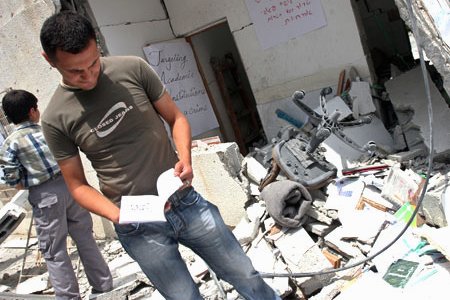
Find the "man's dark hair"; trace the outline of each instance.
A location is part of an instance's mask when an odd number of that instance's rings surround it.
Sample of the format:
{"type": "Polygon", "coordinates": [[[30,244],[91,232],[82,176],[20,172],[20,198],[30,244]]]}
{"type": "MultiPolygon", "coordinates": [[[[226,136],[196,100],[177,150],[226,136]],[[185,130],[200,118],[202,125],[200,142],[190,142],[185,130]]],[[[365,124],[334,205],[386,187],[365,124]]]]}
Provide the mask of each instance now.
{"type": "Polygon", "coordinates": [[[40,34],[40,38],[42,47],[47,56],[52,60],[55,59],[57,50],[68,52],[74,54],[80,53],[87,46],[91,39],[96,39],[96,34],[92,25],[88,19],[81,15],[72,11],[63,11],[53,15],[44,22],[40,34]]]}
{"type": "Polygon", "coordinates": [[[23,90],[12,90],[5,94],[2,100],[2,107],[5,114],[9,121],[13,122],[14,124],[18,124],[25,121],[29,121],[29,112],[31,108],[37,108],[37,104],[38,100],[35,95],[27,91],[23,90]]]}

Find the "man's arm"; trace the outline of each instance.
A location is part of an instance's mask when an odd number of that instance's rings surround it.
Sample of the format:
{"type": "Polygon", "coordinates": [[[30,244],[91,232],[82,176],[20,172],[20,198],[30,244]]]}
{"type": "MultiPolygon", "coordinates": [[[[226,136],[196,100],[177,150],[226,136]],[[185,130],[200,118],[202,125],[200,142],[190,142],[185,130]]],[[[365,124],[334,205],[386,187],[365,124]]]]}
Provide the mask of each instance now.
{"type": "Polygon", "coordinates": [[[179,176],[182,181],[187,181],[192,182],[193,176],[191,161],[191,131],[189,123],[185,115],[178,108],[168,92],[166,91],[161,98],[154,102],[154,106],[157,111],[170,127],[172,132],[172,136],[178,155],[179,160],[175,166],[175,176],[179,176]]]}
{"type": "Polygon", "coordinates": [[[89,185],[84,174],[84,171],[80,156],[76,154],[76,156],[63,160],[57,161],[69,190],[75,200],[83,207],[91,212],[106,218],[118,224],[120,211],[118,207],[98,191],[89,185]]]}

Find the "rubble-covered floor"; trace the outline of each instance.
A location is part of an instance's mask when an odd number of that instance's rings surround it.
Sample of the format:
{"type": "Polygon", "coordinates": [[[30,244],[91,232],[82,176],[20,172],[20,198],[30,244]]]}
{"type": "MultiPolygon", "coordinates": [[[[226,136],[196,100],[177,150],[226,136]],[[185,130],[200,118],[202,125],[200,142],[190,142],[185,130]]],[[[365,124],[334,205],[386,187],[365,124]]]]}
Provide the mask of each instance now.
{"type": "MultiPolygon", "coordinates": [[[[376,293],[379,298],[437,299],[432,291],[441,290],[450,280],[450,246],[447,219],[450,215],[450,165],[446,154],[449,140],[439,139],[439,152],[428,179],[423,199],[421,195],[427,178],[429,140],[422,136],[428,131],[421,98],[404,110],[401,105],[394,105],[398,119],[395,127],[386,129],[380,120],[375,118],[369,83],[358,81],[352,83],[351,100],[360,99],[351,108],[340,96],[326,100],[326,105],[341,112],[343,119],[325,118],[313,126],[298,128],[285,126],[270,143],[242,158],[235,143],[206,144],[199,141],[193,151],[193,168],[205,182],[192,181],[195,188],[220,208],[225,220],[234,222],[233,232],[257,269],[283,299],[340,300],[364,298],[376,293]],[[296,176],[298,165],[314,165],[316,161],[329,163],[326,168],[336,168],[336,173],[321,184],[287,192],[286,188],[293,179],[304,180],[308,176],[296,176]],[[311,141],[318,127],[332,124],[337,130],[308,153],[297,140],[311,141]],[[371,115],[371,123],[364,122],[361,127],[342,129],[340,121],[371,115]],[[293,156],[288,159],[274,156],[273,149],[282,144],[298,148],[293,156]],[[268,183],[261,185],[275,160],[279,166],[281,160],[290,162],[268,183]],[[377,147],[361,155],[362,146],[375,143],[377,147]],[[352,147],[342,142],[344,135],[355,142],[352,147]],[[289,165],[294,166],[294,173],[287,172],[289,165]],[[285,203],[281,210],[273,212],[280,207],[274,204],[285,203]],[[300,215],[300,207],[306,208],[300,215]]],[[[35,237],[31,242],[19,287],[18,285],[24,254],[25,237],[12,235],[0,244],[0,299],[36,299],[54,295],[46,274],[45,262],[38,255],[35,237]]],[[[75,248],[69,241],[69,250],[78,276],[82,299],[162,299],[135,262],[125,253],[117,239],[98,240],[98,244],[113,274],[115,291],[100,295],[92,296],[75,248]]],[[[242,299],[231,285],[214,276],[203,261],[189,249],[180,245],[180,250],[192,275],[205,299],[242,299]]],[[[420,74],[416,69],[405,74],[413,78],[401,76],[393,79],[391,86],[415,85],[420,74]]],[[[389,90],[391,100],[406,99],[402,88],[389,90]]],[[[441,124],[438,136],[447,136],[447,127],[441,124]]],[[[309,109],[317,110],[317,94],[310,97],[314,104],[309,109]]],[[[437,112],[450,114],[445,106],[437,112]]]]}
{"type": "MultiPolygon", "coordinates": [[[[233,231],[258,270],[265,276],[268,283],[285,299],[355,299],[376,291],[382,295],[413,299],[437,299],[422,297],[432,295],[422,291],[442,288],[441,284],[450,278],[450,271],[447,223],[445,216],[445,200],[440,196],[450,197],[446,191],[450,169],[448,164],[435,164],[418,217],[395,244],[373,259],[362,264],[358,264],[390,243],[405,225],[414,208],[410,203],[418,200],[421,196],[417,193],[424,182],[421,176],[426,173],[426,159],[418,157],[402,163],[388,159],[372,162],[370,166],[383,166],[372,171],[364,169],[336,179],[322,188],[311,191],[312,205],[306,214],[307,218],[303,225],[297,228],[280,227],[267,212],[266,203],[257,190],[257,184],[248,173],[250,157],[246,157],[247,171],[242,173],[249,176],[243,181],[252,195],[251,200],[246,205],[246,215],[233,231]],[[342,267],[349,268],[336,273],[331,270],[342,267]],[[315,274],[325,269],[328,274],[315,274]]],[[[98,244],[112,272],[116,289],[110,293],[94,296],[98,299],[162,299],[136,264],[127,256],[117,239],[98,240],[98,244]]],[[[7,295],[21,299],[16,290],[23,262],[25,237],[10,235],[0,246],[0,298],[9,299],[7,295]]],[[[205,299],[242,299],[231,286],[210,274],[204,262],[187,248],[181,246],[181,252],[205,299]]],[[[35,237],[30,244],[19,290],[29,294],[22,299],[54,295],[46,276],[45,262],[38,254],[35,237]]],[[[75,269],[79,276],[80,290],[84,300],[93,298],[75,248],[69,240],[69,249],[75,269]]],[[[278,181],[287,180],[280,176],[278,181]]]]}

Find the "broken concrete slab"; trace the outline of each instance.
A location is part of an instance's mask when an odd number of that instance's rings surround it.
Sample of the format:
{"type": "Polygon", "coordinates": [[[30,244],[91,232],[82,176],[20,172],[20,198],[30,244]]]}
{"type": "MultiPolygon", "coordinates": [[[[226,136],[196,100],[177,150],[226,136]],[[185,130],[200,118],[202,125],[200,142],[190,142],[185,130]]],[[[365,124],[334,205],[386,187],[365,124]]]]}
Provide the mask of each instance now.
{"type": "Polygon", "coordinates": [[[251,220],[246,217],[243,217],[233,230],[233,233],[241,245],[245,245],[250,243],[256,238],[259,229],[260,223],[259,219],[255,219],[251,220]]]}
{"type": "Polygon", "coordinates": [[[315,221],[310,221],[312,222],[307,221],[305,225],[304,223],[304,227],[307,231],[312,233],[320,237],[323,237],[333,230],[336,226],[330,225],[315,221]]]}
{"type": "Polygon", "coordinates": [[[134,280],[128,280],[123,284],[118,286],[113,290],[109,292],[105,293],[97,294],[90,294],[88,298],[90,299],[103,300],[117,300],[136,299],[131,296],[136,290],[138,288],[142,285],[149,287],[151,287],[147,296],[153,296],[155,289],[149,285],[149,282],[145,275],[140,273],[135,274],[131,274],[130,276],[134,277],[134,280]]]}
{"type": "Polygon", "coordinates": [[[353,111],[353,115],[356,120],[361,116],[364,116],[375,112],[376,108],[373,102],[372,96],[369,83],[364,81],[353,81],[351,84],[351,88],[349,94],[352,100],[353,108],[352,106],[353,111]]]}
{"type": "Polygon", "coordinates": [[[49,274],[45,273],[40,275],[34,276],[24,281],[19,283],[14,291],[18,294],[32,294],[37,292],[41,292],[49,288],[50,287],[49,274]]]}
{"type": "MultiPolygon", "coordinates": [[[[389,97],[395,109],[407,107],[411,108],[414,112],[411,122],[419,127],[421,135],[424,140],[427,147],[430,148],[430,130],[427,106],[428,104],[421,67],[417,67],[385,83],[386,90],[389,94],[389,97]]],[[[434,143],[434,148],[437,154],[450,149],[450,130],[446,121],[450,119],[450,110],[445,100],[435,86],[427,73],[430,88],[430,92],[433,110],[433,114],[431,117],[433,121],[434,143]]]]}
{"type": "Polygon", "coordinates": [[[387,219],[390,215],[372,207],[368,207],[363,210],[359,210],[347,208],[339,210],[339,219],[342,225],[343,231],[342,236],[348,239],[354,239],[366,244],[371,245],[382,228],[387,219]]]}
{"type": "MultiPolygon", "coordinates": [[[[334,281],[330,284],[322,288],[319,293],[308,298],[310,300],[331,300],[338,296],[347,284],[360,273],[363,268],[362,264],[355,267],[338,273],[334,281]]],[[[357,260],[350,260],[347,264],[353,264],[357,262],[357,260]]]]}
{"type": "MultiPolygon", "coordinates": [[[[296,229],[292,229],[275,241],[275,245],[280,251],[290,271],[294,273],[316,272],[321,270],[328,269],[332,267],[330,263],[303,227],[296,229]]],[[[324,286],[333,276],[333,274],[324,274],[326,275],[307,277],[295,277],[294,280],[306,295],[310,295],[324,286]]]]}
{"type": "Polygon", "coordinates": [[[419,211],[420,215],[424,217],[426,223],[432,226],[439,228],[447,226],[447,222],[439,197],[435,195],[427,193],[424,196],[421,207],[419,211]]]}
{"type": "Polygon", "coordinates": [[[243,171],[244,169],[244,174],[255,183],[259,185],[263,178],[264,179],[267,174],[267,172],[266,168],[253,157],[251,156],[247,156],[243,158],[242,167],[243,171]]]}
{"type": "Polygon", "coordinates": [[[425,156],[427,153],[424,148],[419,148],[408,151],[404,151],[391,154],[387,156],[387,159],[393,160],[399,162],[403,162],[409,160],[414,159],[418,157],[425,156]]]}
{"type": "Polygon", "coordinates": [[[354,243],[346,241],[344,241],[345,235],[344,228],[341,226],[336,228],[324,237],[324,241],[327,246],[333,249],[348,259],[355,258],[359,258],[363,256],[359,248],[355,247],[354,243]]]}
{"type": "Polygon", "coordinates": [[[203,148],[199,147],[192,149],[192,164],[194,172],[194,178],[192,184],[200,194],[218,207],[226,224],[232,226],[236,226],[245,214],[244,204],[248,201],[249,197],[238,181],[238,176],[240,171],[243,158],[236,143],[223,143],[221,144],[216,144],[203,148]]]}
{"type": "Polygon", "coordinates": [[[22,222],[26,215],[26,211],[20,206],[13,202],[9,202],[4,206],[0,210],[0,243],[2,243],[22,222]]]}
{"type": "Polygon", "coordinates": [[[18,295],[17,293],[1,292],[0,293],[0,299],[5,300],[41,300],[54,299],[56,298],[52,295],[34,295],[36,294],[30,295],[18,295]]]}
{"type": "MultiPolygon", "coordinates": [[[[419,2],[412,2],[413,10],[413,20],[416,22],[418,30],[417,34],[420,36],[420,42],[426,54],[443,78],[443,88],[450,94],[450,51],[448,37],[448,25],[445,27],[448,22],[448,12],[449,10],[448,1],[442,1],[424,0],[419,2]],[[439,31],[443,28],[447,28],[447,32],[439,31]]],[[[409,28],[413,28],[410,14],[408,9],[406,0],[394,0],[397,6],[401,17],[409,28]]]]}
{"type": "MultiPolygon", "coordinates": [[[[261,240],[256,246],[251,247],[247,253],[252,262],[254,266],[259,272],[268,273],[276,273],[283,274],[287,273],[287,266],[276,255],[277,250],[272,248],[265,240],[261,240]]],[[[289,285],[289,277],[273,277],[271,278],[264,278],[264,281],[268,284],[275,290],[278,295],[283,296],[289,295],[292,291],[292,289],[289,285]]]]}
{"type": "MultiPolygon", "coordinates": [[[[6,240],[2,245],[3,248],[14,248],[25,249],[27,243],[27,239],[25,238],[13,238],[13,236],[11,236],[11,238],[6,240]]],[[[38,240],[37,238],[30,238],[28,242],[28,247],[31,247],[37,244],[38,240]]],[[[23,236],[19,235],[14,235],[14,237],[20,236],[21,237],[23,236]]]]}

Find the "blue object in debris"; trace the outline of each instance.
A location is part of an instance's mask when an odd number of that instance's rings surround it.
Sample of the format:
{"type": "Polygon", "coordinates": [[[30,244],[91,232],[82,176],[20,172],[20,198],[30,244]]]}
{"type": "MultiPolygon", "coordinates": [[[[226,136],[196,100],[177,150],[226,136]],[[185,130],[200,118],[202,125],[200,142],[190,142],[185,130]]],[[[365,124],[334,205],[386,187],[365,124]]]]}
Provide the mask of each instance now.
{"type": "Polygon", "coordinates": [[[304,125],[304,123],[297,119],[291,116],[282,110],[277,108],[275,112],[278,117],[279,118],[284,120],[297,127],[298,128],[302,128],[304,125]]]}

